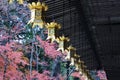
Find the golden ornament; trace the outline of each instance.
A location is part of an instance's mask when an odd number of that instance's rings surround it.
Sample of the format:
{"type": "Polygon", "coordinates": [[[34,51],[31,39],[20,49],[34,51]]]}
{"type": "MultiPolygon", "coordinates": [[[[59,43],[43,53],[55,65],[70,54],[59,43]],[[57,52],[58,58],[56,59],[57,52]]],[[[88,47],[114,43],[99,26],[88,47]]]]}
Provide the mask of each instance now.
{"type": "Polygon", "coordinates": [[[22,0],[17,0],[19,4],[23,4],[25,2],[22,0]]]}
{"type": "Polygon", "coordinates": [[[68,47],[69,45],[68,41],[69,43],[70,39],[66,37],[62,36],[56,39],[56,41],[60,44],[58,45],[59,47],[57,50],[62,52],[63,54],[68,47]]]}
{"type": "Polygon", "coordinates": [[[31,11],[31,20],[27,23],[30,24],[28,23],[33,23],[33,27],[32,25],[33,29],[36,25],[40,27],[41,28],[43,28],[45,23],[43,20],[43,16],[42,13],[43,11],[47,11],[48,8],[47,7],[45,4],[46,3],[36,2],[38,3],[33,2],[30,4],[28,4],[28,6],[31,11]]]}
{"type": "Polygon", "coordinates": [[[65,58],[66,60],[70,60],[70,59],[75,52],[76,49],[74,47],[70,46],[69,46],[66,51],[67,52],[67,56],[65,58]]]}
{"type": "Polygon", "coordinates": [[[73,66],[74,66],[74,58],[71,58],[71,62],[70,65],[73,66]]]}
{"type": "Polygon", "coordinates": [[[13,3],[13,0],[8,0],[9,4],[13,3]]]}
{"type": "Polygon", "coordinates": [[[60,24],[59,24],[55,22],[50,22],[52,23],[48,23],[47,22],[46,27],[48,30],[48,35],[47,39],[50,39],[52,42],[55,41],[56,38],[58,34],[57,35],[58,29],[62,28],[61,27],[60,24]]]}

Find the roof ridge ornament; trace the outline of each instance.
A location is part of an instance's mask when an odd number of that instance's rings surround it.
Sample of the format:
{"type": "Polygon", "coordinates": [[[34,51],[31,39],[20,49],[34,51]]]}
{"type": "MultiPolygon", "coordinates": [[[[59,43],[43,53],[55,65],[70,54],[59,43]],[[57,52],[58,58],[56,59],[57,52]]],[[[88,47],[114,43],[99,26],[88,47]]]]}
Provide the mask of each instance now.
{"type": "Polygon", "coordinates": [[[37,2],[31,2],[33,3],[29,3],[28,6],[31,11],[33,9],[46,11],[48,10],[48,6],[44,3],[43,2],[39,2],[35,3],[37,2]]]}
{"type": "Polygon", "coordinates": [[[24,2],[24,0],[8,0],[9,4],[12,4],[14,2],[12,1],[16,1],[20,4],[23,4],[24,2]]]}
{"type": "Polygon", "coordinates": [[[40,2],[33,2],[28,4],[28,7],[31,11],[31,20],[27,23],[30,24],[28,23],[33,23],[32,28],[36,27],[34,26],[40,26],[38,27],[43,28],[45,26],[45,22],[43,21],[44,17],[43,15],[43,11],[47,11],[48,10],[48,6],[44,3],[40,2]]]}

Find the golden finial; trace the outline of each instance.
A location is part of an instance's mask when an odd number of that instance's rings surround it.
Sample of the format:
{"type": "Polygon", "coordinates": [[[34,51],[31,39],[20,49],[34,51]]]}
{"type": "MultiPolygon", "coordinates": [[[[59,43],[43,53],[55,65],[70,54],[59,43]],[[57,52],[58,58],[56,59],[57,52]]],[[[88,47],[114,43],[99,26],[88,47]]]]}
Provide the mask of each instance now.
{"type": "Polygon", "coordinates": [[[75,70],[78,71],[79,71],[79,64],[75,64],[75,70]]]}
{"type": "Polygon", "coordinates": [[[24,2],[24,0],[17,0],[19,4],[23,4],[24,2]]]}
{"type": "Polygon", "coordinates": [[[55,22],[50,22],[52,23],[48,23],[47,22],[46,27],[48,30],[48,35],[47,39],[50,39],[52,42],[55,41],[55,40],[58,35],[58,29],[62,28],[61,27],[60,24],[59,24],[55,22]]]}
{"type": "Polygon", "coordinates": [[[84,64],[84,62],[79,59],[78,62],[80,64],[84,64]]]}
{"type": "Polygon", "coordinates": [[[46,27],[49,28],[55,28],[60,29],[61,28],[60,24],[59,24],[55,22],[50,22],[52,23],[47,23],[46,27]]]}
{"type": "Polygon", "coordinates": [[[63,34],[63,36],[61,36],[55,40],[58,42],[63,41],[65,41],[69,42],[70,40],[67,36],[66,38],[63,34]]]}
{"type": "Polygon", "coordinates": [[[75,58],[79,58],[78,57],[77,53],[74,53],[73,57],[75,58]]]}
{"type": "Polygon", "coordinates": [[[66,60],[70,60],[71,56],[72,58],[75,52],[76,54],[76,48],[75,48],[71,46],[70,46],[66,49],[67,55],[65,58],[66,60]]]}
{"type": "MultiPolygon", "coordinates": [[[[18,0],[16,1],[20,4],[23,4],[24,2],[24,0],[18,0]]],[[[8,1],[10,4],[13,3],[14,0],[8,0],[8,1]]]]}
{"type": "Polygon", "coordinates": [[[69,43],[70,39],[67,37],[62,36],[56,39],[56,40],[59,44],[59,48],[56,50],[61,51],[62,51],[63,54],[64,52],[68,47],[69,45],[68,41],[69,43]]]}
{"type": "Polygon", "coordinates": [[[8,0],[9,4],[13,3],[13,0],[8,0]]]}
{"type": "Polygon", "coordinates": [[[70,65],[73,66],[74,66],[74,60],[76,59],[72,58],[71,57],[71,61],[70,65]]]}
{"type": "Polygon", "coordinates": [[[71,46],[70,47],[69,45],[68,50],[75,50],[77,49],[71,46]]]}
{"type": "Polygon", "coordinates": [[[46,5],[44,4],[46,3],[36,2],[38,3],[32,2],[32,4],[29,3],[28,6],[30,9],[30,10],[35,9],[46,11],[48,10],[48,6],[46,5]]]}
{"type": "Polygon", "coordinates": [[[66,50],[67,54],[65,58],[66,60],[70,60],[71,56],[71,52],[66,50]]]}
{"type": "Polygon", "coordinates": [[[30,24],[28,23],[33,23],[33,27],[32,25],[33,29],[36,25],[40,27],[41,28],[43,28],[45,23],[43,20],[43,16],[42,13],[43,11],[47,11],[48,7],[44,4],[46,3],[36,2],[38,3],[33,2],[30,4],[28,4],[28,6],[31,11],[31,20],[27,23],[30,24]]]}

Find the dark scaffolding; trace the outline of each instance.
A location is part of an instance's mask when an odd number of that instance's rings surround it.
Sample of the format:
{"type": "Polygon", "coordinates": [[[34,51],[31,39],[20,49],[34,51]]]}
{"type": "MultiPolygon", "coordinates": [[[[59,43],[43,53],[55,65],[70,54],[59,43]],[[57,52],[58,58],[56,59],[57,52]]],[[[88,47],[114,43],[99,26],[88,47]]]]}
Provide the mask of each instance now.
{"type": "Polygon", "coordinates": [[[120,68],[120,53],[119,55],[120,49],[120,40],[119,36],[120,32],[120,0],[44,0],[48,5],[49,6],[49,10],[46,17],[49,18],[49,21],[56,20],[54,21],[58,22],[62,24],[61,36],[63,34],[68,37],[70,37],[72,45],[77,48],[77,53],[81,55],[81,59],[86,62],[84,63],[89,67],[87,68],[92,70],[95,69],[105,69],[107,72],[108,80],[116,80],[119,78],[120,68]]]}

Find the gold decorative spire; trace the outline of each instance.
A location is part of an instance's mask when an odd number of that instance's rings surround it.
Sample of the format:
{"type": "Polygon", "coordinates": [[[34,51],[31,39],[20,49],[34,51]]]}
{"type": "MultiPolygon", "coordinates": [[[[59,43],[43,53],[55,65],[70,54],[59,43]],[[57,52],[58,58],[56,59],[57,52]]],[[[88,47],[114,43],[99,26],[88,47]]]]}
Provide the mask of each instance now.
{"type": "Polygon", "coordinates": [[[50,22],[52,23],[47,23],[46,27],[49,28],[55,28],[60,29],[61,28],[60,24],[59,24],[55,22],[50,22]]]}
{"type": "Polygon", "coordinates": [[[87,78],[84,80],[92,80],[92,79],[88,71],[87,72],[87,67],[85,66],[83,61],[80,60],[80,55],[76,53],[76,48],[75,48],[71,46],[70,45],[67,49],[67,57],[66,55],[65,59],[70,60],[71,63],[70,64],[71,66],[75,66],[75,70],[78,71],[79,71],[79,73],[83,75],[83,77],[87,78]]]}
{"type": "Polygon", "coordinates": [[[70,65],[73,66],[74,66],[75,63],[74,62],[75,59],[73,58],[71,58],[71,62],[70,65]]]}
{"type": "Polygon", "coordinates": [[[76,51],[76,48],[75,48],[71,46],[69,46],[66,51],[67,52],[67,56],[65,58],[66,60],[70,60],[72,56],[76,51]]]}
{"type": "MultiPolygon", "coordinates": [[[[16,1],[20,4],[23,4],[24,2],[24,0],[18,0],[16,1]]],[[[8,1],[10,4],[13,3],[14,0],[8,0],[8,1]]]]}
{"type": "Polygon", "coordinates": [[[28,6],[31,11],[31,20],[27,23],[33,23],[33,26],[31,27],[35,27],[37,25],[41,28],[45,27],[44,26],[44,22],[45,23],[43,20],[44,17],[42,12],[45,11],[47,11],[48,7],[44,4],[46,3],[36,2],[38,3],[33,2],[30,4],[28,4],[28,6]]]}
{"type": "Polygon", "coordinates": [[[37,2],[38,3],[32,2],[32,4],[29,3],[28,6],[30,10],[34,9],[46,11],[48,10],[48,7],[45,3],[37,2]]]}
{"type": "Polygon", "coordinates": [[[67,37],[63,36],[62,36],[57,39],[58,43],[60,41],[67,41],[67,42],[71,40],[67,37]]]}
{"type": "Polygon", "coordinates": [[[75,50],[77,49],[71,46],[70,47],[69,45],[68,50],[75,50]]]}
{"type": "Polygon", "coordinates": [[[13,1],[14,0],[9,0],[7,1],[11,4],[13,1]]]}
{"type": "Polygon", "coordinates": [[[64,52],[68,47],[69,45],[68,41],[69,43],[70,39],[66,37],[62,36],[56,39],[56,40],[59,44],[59,48],[56,50],[61,51],[62,51],[63,54],[64,52]]]}
{"type": "Polygon", "coordinates": [[[58,29],[62,28],[61,27],[60,24],[59,24],[55,22],[50,22],[52,23],[47,23],[46,27],[48,30],[48,35],[47,39],[50,39],[52,42],[55,41],[55,40],[58,35],[58,29]]]}
{"type": "Polygon", "coordinates": [[[76,66],[75,70],[78,71],[79,71],[79,64],[75,64],[75,68],[76,66]]]}
{"type": "Polygon", "coordinates": [[[24,0],[17,0],[19,4],[23,4],[24,2],[24,0]]]}

